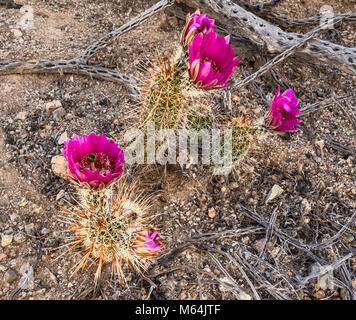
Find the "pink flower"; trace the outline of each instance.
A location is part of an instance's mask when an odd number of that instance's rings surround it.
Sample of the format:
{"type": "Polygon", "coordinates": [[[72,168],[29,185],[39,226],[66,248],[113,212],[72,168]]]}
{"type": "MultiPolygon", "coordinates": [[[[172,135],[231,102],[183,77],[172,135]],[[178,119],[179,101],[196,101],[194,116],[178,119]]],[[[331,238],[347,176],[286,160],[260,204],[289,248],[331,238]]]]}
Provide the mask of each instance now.
{"type": "Polygon", "coordinates": [[[296,118],[300,111],[297,107],[299,101],[294,95],[293,89],[288,89],[280,96],[280,85],[274,97],[271,101],[271,105],[268,113],[267,126],[269,128],[276,131],[298,131],[298,128],[293,127],[297,125],[303,121],[296,118]]]}
{"type": "Polygon", "coordinates": [[[102,189],[108,186],[116,180],[122,175],[123,171],[122,165],[124,160],[124,150],[120,149],[119,145],[112,139],[107,139],[103,132],[98,136],[93,132],[88,135],[83,135],[79,137],[76,135],[64,142],[65,147],[61,151],[67,161],[68,174],[72,181],[78,184],[82,187],[88,188],[93,190],[102,189]]]}
{"type": "Polygon", "coordinates": [[[211,31],[204,34],[197,34],[189,46],[189,64],[190,62],[189,71],[190,79],[199,87],[206,90],[215,89],[220,89],[228,86],[221,86],[226,83],[240,61],[236,58],[234,58],[234,49],[229,44],[230,37],[218,36],[215,32],[211,31]]]}
{"type": "Polygon", "coordinates": [[[189,13],[186,20],[186,24],[182,34],[181,42],[185,47],[185,45],[189,45],[196,34],[197,33],[203,33],[203,34],[209,31],[214,31],[215,26],[214,24],[214,20],[209,18],[206,14],[202,13],[201,15],[199,9],[197,9],[195,13],[191,15],[189,13]]]}
{"type": "Polygon", "coordinates": [[[153,229],[149,229],[151,230],[145,230],[137,234],[137,235],[133,243],[133,248],[136,254],[140,256],[148,257],[152,257],[156,255],[161,248],[162,247],[162,243],[163,242],[159,241],[160,237],[158,233],[158,232],[153,229]]]}

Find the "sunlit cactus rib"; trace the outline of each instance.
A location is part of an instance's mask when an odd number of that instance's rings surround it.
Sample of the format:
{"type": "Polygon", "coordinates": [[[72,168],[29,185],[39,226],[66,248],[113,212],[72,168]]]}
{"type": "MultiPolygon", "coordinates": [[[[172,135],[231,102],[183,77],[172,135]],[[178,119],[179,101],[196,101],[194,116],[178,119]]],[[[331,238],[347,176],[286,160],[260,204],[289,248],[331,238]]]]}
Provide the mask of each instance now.
{"type": "Polygon", "coordinates": [[[102,268],[104,264],[110,264],[113,273],[117,274],[120,278],[125,279],[122,266],[126,264],[139,273],[145,270],[149,264],[149,259],[155,257],[163,245],[159,240],[159,236],[157,232],[152,229],[155,233],[157,244],[154,251],[150,246],[152,239],[147,239],[147,243],[142,240],[142,235],[147,230],[148,220],[152,218],[147,215],[149,207],[148,203],[150,198],[135,195],[135,184],[129,185],[124,179],[120,179],[117,195],[114,199],[108,189],[101,191],[85,191],[81,190],[80,194],[83,198],[79,206],[69,209],[63,208],[63,212],[73,216],[65,219],[67,224],[69,224],[69,228],[63,231],[70,231],[74,232],[71,243],[72,247],[62,253],[58,258],[75,248],[80,247],[83,254],[83,256],[72,269],[74,274],[86,266],[90,258],[94,259],[98,266],[95,275],[95,284],[100,277],[102,268]],[[141,242],[140,250],[136,249],[137,240],[141,242]]]}
{"type": "Polygon", "coordinates": [[[234,165],[236,165],[248,151],[249,148],[253,139],[253,136],[256,132],[249,122],[243,120],[239,117],[234,119],[233,120],[228,127],[232,129],[232,160],[234,165]]]}

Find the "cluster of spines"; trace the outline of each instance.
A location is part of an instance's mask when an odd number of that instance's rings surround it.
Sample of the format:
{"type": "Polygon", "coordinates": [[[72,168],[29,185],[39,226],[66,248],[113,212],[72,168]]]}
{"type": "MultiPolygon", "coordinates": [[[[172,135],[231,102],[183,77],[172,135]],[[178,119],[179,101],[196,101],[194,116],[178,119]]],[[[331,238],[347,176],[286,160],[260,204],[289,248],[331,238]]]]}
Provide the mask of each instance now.
{"type": "Polygon", "coordinates": [[[67,243],[72,246],[62,253],[57,259],[65,254],[75,248],[81,248],[83,256],[73,268],[73,275],[86,266],[91,256],[98,265],[95,275],[95,284],[99,280],[103,263],[110,263],[112,268],[112,272],[124,279],[123,264],[128,265],[137,272],[141,273],[147,267],[149,255],[145,256],[139,255],[135,252],[134,243],[137,237],[141,234],[148,219],[147,215],[149,198],[134,196],[134,186],[128,187],[126,181],[121,181],[119,189],[116,197],[112,199],[112,190],[108,189],[101,191],[90,192],[79,190],[79,193],[82,200],[77,207],[71,209],[63,208],[63,212],[68,214],[72,217],[63,217],[65,222],[71,226],[62,232],[74,231],[74,235],[70,238],[73,242],[67,243]]]}

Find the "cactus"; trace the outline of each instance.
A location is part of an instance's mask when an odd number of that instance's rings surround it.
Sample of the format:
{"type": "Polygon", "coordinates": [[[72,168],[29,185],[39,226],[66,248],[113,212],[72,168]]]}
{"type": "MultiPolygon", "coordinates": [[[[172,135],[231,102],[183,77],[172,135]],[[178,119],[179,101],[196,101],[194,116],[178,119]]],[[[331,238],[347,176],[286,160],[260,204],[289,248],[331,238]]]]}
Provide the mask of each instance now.
{"type": "MultiPolygon", "coordinates": [[[[57,259],[81,244],[83,257],[73,268],[73,274],[84,268],[87,263],[90,256],[96,261],[98,266],[95,275],[95,284],[100,277],[103,264],[107,263],[111,264],[112,272],[117,274],[120,278],[124,277],[122,265],[127,264],[134,270],[140,273],[147,268],[149,258],[155,257],[162,244],[158,241],[159,235],[155,234],[154,244],[156,244],[153,250],[148,244],[145,248],[145,242],[142,242],[142,238],[146,231],[148,205],[147,204],[150,199],[139,196],[135,196],[135,183],[130,186],[124,179],[120,179],[117,195],[113,198],[111,189],[106,189],[102,191],[96,191],[80,190],[80,195],[82,199],[78,206],[71,209],[63,208],[63,212],[71,215],[72,217],[66,220],[70,227],[62,232],[74,231],[74,236],[72,246],[60,255],[57,259]],[[135,249],[139,240],[141,244],[140,250],[135,249]]],[[[147,241],[153,241],[147,237],[147,241]]]]}
{"type": "Polygon", "coordinates": [[[184,114],[188,107],[187,100],[192,91],[197,91],[190,82],[186,69],[186,57],[182,50],[178,50],[174,58],[169,56],[162,58],[158,53],[155,59],[154,67],[144,69],[147,75],[141,82],[140,87],[140,91],[141,101],[138,112],[140,116],[138,127],[141,128],[149,121],[154,121],[157,129],[175,129],[184,120],[184,114]]]}

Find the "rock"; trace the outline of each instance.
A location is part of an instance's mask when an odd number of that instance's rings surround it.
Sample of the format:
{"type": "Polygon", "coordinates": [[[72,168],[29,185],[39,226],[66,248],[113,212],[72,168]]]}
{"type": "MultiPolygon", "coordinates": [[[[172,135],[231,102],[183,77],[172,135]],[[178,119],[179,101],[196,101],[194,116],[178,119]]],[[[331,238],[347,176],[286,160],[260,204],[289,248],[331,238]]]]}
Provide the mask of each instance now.
{"type": "Polygon", "coordinates": [[[6,270],[6,267],[1,265],[0,266],[0,272],[2,272],[6,270]]]}
{"type": "Polygon", "coordinates": [[[21,275],[22,275],[20,280],[19,283],[19,287],[21,287],[24,289],[28,289],[33,290],[34,288],[34,278],[33,273],[34,271],[32,266],[27,262],[21,266],[20,271],[21,275]]]}
{"type": "Polygon", "coordinates": [[[22,32],[21,31],[17,29],[13,29],[12,31],[14,35],[15,38],[19,38],[22,37],[22,32]]]}
{"type": "Polygon", "coordinates": [[[35,234],[34,229],[35,227],[33,223],[31,223],[26,225],[25,226],[25,232],[29,235],[33,235],[35,234]]]}
{"type": "Polygon", "coordinates": [[[0,223],[6,223],[7,220],[5,214],[1,213],[0,213],[0,223]]]}
{"type": "Polygon", "coordinates": [[[55,275],[46,267],[45,269],[48,275],[49,275],[49,279],[57,286],[58,286],[58,281],[55,275]]]}
{"type": "Polygon", "coordinates": [[[13,235],[2,235],[1,243],[2,247],[4,247],[8,246],[12,243],[13,237],[13,235]]]}
{"type": "Polygon", "coordinates": [[[21,111],[23,112],[19,112],[15,117],[15,120],[22,120],[22,121],[26,119],[28,114],[29,113],[25,111],[21,111]]]}
{"type": "Polygon", "coordinates": [[[58,140],[58,144],[64,144],[64,140],[65,142],[68,138],[68,136],[67,132],[63,132],[65,133],[62,133],[58,140]]]}
{"type": "Polygon", "coordinates": [[[50,231],[50,230],[46,228],[44,228],[41,230],[41,234],[45,235],[51,232],[50,231]]]}
{"type": "Polygon", "coordinates": [[[0,262],[3,258],[4,260],[7,256],[3,253],[0,253],[0,262]]]}
{"type": "Polygon", "coordinates": [[[268,194],[266,198],[265,204],[269,204],[267,203],[273,200],[282,194],[284,190],[278,185],[276,183],[272,188],[268,194]]]}
{"type": "Polygon", "coordinates": [[[58,108],[62,107],[62,104],[60,100],[56,100],[51,102],[46,103],[45,108],[48,113],[49,113],[57,109],[58,108]]]}
{"type": "Polygon", "coordinates": [[[58,155],[56,156],[54,156],[51,161],[51,168],[54,174],[57,176],[66,180],[68,179],[66,160],[65,157],[58,155]]]}
{"type": "Polygon", "coordinates": [[[232,182],[230,185],[230,189],[232,189],[233,190],[238,188],[238,186],[237,182],[232,182]]]}
{"type": "Polygon", "coordinates": [[[265,238],[262,238],[254,242],[253,247],[254,245],[254,247],[257,251],[258,252],[260,253],[262,250],[263,246],[265,242],[265,238]]]}
{"type": "Polygon", "coordinates": [[[37,205],[38,204],[33,203],[31,206],[32,211],[37,214],[39,214],[43,211],[42,207],[37,205]]]}
{"type": "Polygon", "coordinates": [[[307,199],[303,199],[302,204],[303,208],[303,212],[304,214],[308,214],[311,210],[311,207],[307,199]]]}
{"type": "Polygon", "coordinates": [[[70,113],[66,114],[66,119],[68,120],[72,120],[74,117],[74,115],[70,113]]]}
{"type": "Polygon", "coordinates": [[[15,234],[14,237],[14,241],[19,244],[25,242],[26,240],[26,236],[21,232],[19,232],[15,234]]]}
{"type": "Polygon", "coordinates": [[[322,290],[317,291],[314,295],[314,296],[316,299],[320,299],[325,298],[326,295],[324,291],[322,290]]]}
{"type": "Polygon", "coordinates": [[[209,208],[208,210],[208,214],[209,218],[213,219],[214,218],[216,217],[216,210],[213,208],[209,208]]]}
{"type": "Polygon", "coordinates": [[[58,121],[62,119],[66,114],[66,112],[64,108],[62,107],[59,108],[53,111],[53,119],[56,121],[58,121]]]}
{"type": "Polygon", "coordinates": [[[11,284],[18,279],[18,275],[17,274],[14,270],[10,269],[7,271],[6,272],[4,276],[4,280],[10,284],[11,284]]]}

